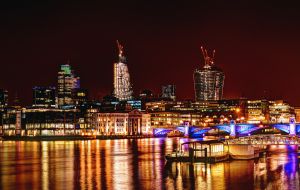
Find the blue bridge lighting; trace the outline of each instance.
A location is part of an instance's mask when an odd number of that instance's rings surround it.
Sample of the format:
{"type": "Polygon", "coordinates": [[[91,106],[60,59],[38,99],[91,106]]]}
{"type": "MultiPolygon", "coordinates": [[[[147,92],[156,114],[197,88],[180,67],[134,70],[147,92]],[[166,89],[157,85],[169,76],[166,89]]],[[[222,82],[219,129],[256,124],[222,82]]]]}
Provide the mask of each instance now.
{"type": "MultiPolygon", "coordinates": [[[[250,136],[254,132],[263,129],[273,127],[279,130],[289,134],[291,125],[290,123],[282,123],[265,125],[259,124],[247,124],[249,123],[243,124],[236,124],[230,123],[232,124],[222,124],[216,125],[212,127],[201,128],[194,126],[179,126],[173,129],[165,128],[158,128],[154,129],[153,133],[155,137],[165,136],[172,131],[176,130],[190,137],[195,138],[203,137],[203,135],[207,133],[211,130],[215,130],[217,129],[221,131],[225,132],[231,135],[234,134],[243,136],[244,135],[250,134],[250,136]]],[[[300,124],[299,124],[294,125],[294,127],[297,135],[300,133],[300,124]]]]}

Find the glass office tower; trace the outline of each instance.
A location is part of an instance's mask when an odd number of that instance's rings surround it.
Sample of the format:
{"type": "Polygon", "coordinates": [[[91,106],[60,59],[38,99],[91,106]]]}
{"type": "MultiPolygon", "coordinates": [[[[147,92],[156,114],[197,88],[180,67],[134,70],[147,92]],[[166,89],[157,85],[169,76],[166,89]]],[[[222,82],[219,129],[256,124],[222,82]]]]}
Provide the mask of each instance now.
{"type": "Polygon", "coordinates": [[[75,75],[69,64],[65,64],[60,66],[60,70],[58,73],[58,84],[57,88],[58,100],[58,105],[59,107],[63,106],[72,105],[74,104],[73,98],[73,94],[75,90],[80,88],[80,78],[76,76],[75,75]]]}

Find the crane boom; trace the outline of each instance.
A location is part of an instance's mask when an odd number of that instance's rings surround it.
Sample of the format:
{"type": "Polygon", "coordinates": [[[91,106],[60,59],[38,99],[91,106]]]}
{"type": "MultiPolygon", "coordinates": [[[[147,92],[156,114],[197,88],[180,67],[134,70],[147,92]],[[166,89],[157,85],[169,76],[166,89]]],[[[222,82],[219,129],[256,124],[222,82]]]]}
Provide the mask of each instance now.
{"type": "Polygon", "coordinates": [[[122,56],[123,54],[123,46],[120,44],[118,40],[116,41],[119,52],[119,56],[122,56]]]}
{"type": "Polygon", "coordinates": [[[203,48],[203,46],[201,46],[201,48],[202,54],[205,62],[205,66],[206,65],[214,64],[215,52],[217,51],[213,50],[212,56],[209,56],[207,49],[203,48]]]}

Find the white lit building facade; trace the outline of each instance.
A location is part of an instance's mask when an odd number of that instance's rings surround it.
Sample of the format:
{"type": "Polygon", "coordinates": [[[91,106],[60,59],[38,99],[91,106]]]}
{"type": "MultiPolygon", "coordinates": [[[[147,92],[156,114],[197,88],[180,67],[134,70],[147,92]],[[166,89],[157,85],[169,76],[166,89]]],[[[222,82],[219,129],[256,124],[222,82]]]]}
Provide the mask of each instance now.
{"type": "Polygon", "coordinates": [[[95,128],[97,132],[97,135],[148,135],[152,134],[150,116],[149,114],[143,113],[137,110],[134,110],[128,113],[99,113],[95,114],[94,122],[95,128]]]}
{"type": "Polygon", "coordinates": [[[120,45],[117,40],[117,44],[119,49],[119,59],[117,63],[114,63],[114,88],[113,95],[120,101],[124,101],[132,99],[132,93],[133,95],[132,87],[130,81],[130,76],[126,62],[126,58],[123,54],[123,46],[120,45]]]}

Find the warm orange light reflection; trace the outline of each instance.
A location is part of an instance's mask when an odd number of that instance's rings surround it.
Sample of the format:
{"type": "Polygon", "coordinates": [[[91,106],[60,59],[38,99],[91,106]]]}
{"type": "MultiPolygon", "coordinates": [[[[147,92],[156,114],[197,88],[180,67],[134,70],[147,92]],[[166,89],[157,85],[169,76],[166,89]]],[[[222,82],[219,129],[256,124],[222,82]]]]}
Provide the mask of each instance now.
{"type": "MultiPolygon", "coordinates": [[[[251,189],[280,189],[284,188],[295,189],[299,188],[299,177],[297,156],[286,153],[288,152],[272,154],[258,160],[240,161],[234,161],[211,164],[196,163],[192,164],[186,163],[174,163],[169,165],[165,165],[164,154],[171,153],[178,144],[187,140],[176,138],[154,138],[152,139],[89,140],[87,141],[68,141],[20,142],[4,141],[0,141],[0,189],[4,189],[9,186],[12,189],[59,189],[63,188],[70,189],[182,189],[226,189],[230,188],[237,189],[246,185],[251,189]]],[[[277,150],[283,146],[271,146],[269,150],[277,150]]]]}

